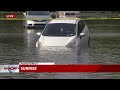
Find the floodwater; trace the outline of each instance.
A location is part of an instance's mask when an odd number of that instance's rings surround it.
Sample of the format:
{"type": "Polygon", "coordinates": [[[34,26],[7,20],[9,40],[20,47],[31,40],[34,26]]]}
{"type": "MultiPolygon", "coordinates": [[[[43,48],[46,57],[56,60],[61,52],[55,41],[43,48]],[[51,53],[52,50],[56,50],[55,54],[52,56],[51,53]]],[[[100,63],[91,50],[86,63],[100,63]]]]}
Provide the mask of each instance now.
{"type": "MultiPolygon", "coordinates": [[[[39,37],[36,33],[41,31],[44,29],[34,29],[36,28],[29,29],[25,29],[24,30],[22,21],[1,21],[0,30],[0,65],[17,64],[20,62],[54,62],[57,64],[120,64],[120,26],[118,25],[114,26],[112,30],[111,28],[113,27],[109,26],[101,26],[89,25],[91,40],[91,47],[87,48],[79,48],[81,49],[74,48],[58,47],[40,48],[36,48],[36,46],[35,45],[39,37]]],[[[1,73],[0,76],[1,79],[93,79],[97,78],[104,79],[116,79],[120,78],[120,73],[21,73],[13,74],[1,73]]]]}

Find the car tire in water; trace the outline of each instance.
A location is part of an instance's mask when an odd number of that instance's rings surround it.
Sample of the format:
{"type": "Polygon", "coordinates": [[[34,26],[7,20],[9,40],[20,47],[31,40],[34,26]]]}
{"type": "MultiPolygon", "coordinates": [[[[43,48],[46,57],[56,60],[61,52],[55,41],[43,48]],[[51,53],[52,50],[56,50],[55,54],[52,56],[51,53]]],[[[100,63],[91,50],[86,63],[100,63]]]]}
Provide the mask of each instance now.
{"type": "Polygon", "coordinates": [[[23,23],[23,27],[26,29],[28,29],[28,26],[25,20],[23,23]]]}
{"type": "Polygon", "coordinates": [[[25,22],[25,29],[28,29],[28,26],[25,22]]]}
{"type": "Polygon", "coordinates": [[[90,48],[90,35],[88,41],[88,45],[90,48]]]}

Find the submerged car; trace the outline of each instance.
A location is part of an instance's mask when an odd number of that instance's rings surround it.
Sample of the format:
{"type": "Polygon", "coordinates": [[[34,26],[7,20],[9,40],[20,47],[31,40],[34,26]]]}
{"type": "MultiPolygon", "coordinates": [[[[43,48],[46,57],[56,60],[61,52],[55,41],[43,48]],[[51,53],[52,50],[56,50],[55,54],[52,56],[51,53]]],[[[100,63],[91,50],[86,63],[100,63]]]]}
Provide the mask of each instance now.
{"type": "Polygon", "coordinates": [[[32,27],[36,27],[40,25],[43,26],[45,26],[48,22],[51,17],[50,13],[48,12],[50,11],[25,11],[27,12],[23,13],[26,19],[27,19],[24,23],[24,27],[27,28],[32,27]]]}
{"type": "Polygon", "coordinates": [[[66,47],[77,46],[81,45],[81,43],[89,45],[90,43],[90,37],[88,28],[85,22],[83,22],[85,21],[78,18],[74,18],[76,19],[55,19],[50,21],[46,26],[41,34],[39,32],[40,37],[36,44],[37,48],[39,46],[64,46],[66,47]]]}

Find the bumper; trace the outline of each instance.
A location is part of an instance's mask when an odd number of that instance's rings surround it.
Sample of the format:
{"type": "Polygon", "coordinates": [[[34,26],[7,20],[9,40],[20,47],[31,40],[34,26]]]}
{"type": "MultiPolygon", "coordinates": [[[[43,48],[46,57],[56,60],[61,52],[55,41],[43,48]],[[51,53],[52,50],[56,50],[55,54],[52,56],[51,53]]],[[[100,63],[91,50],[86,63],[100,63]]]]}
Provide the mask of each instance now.
{"type": "Polygon", "coordinates": [[[29,27],[40,26],[38,25],[44,26],[49,22],[47,21],[41,21],[43,22],[39,21],[35,22],[37,21],[28,21],[30,20],[26,21],[27,26],[29,27]]]}

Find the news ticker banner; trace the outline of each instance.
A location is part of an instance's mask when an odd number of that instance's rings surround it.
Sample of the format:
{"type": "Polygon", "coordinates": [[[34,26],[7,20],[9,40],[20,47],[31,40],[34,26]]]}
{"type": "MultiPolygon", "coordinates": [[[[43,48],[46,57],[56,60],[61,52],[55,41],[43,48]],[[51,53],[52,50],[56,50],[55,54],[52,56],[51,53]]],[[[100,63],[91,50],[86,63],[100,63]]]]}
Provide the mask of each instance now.
{"type": "Polygon", "coordinates": [[[65,73],[74,72],[72,73],[79,72],[87,72],[85,73],[90,72],[94,73],[101,72],[120,72],[120,65],[114,64],[116,65],[104,65],[86,64],[82,65],[84,64],[71,64],[67,65],[63,64],[65,65],[56,64],[53,62],[44,63],[34,62],[21,62],[17,65],[0,65],[0,73],[24,73],[22,72],[27,73],[31,72],[35,73],[39,73],[50,72],[54,72],[58,73],[57,72],[65,73]]]}

